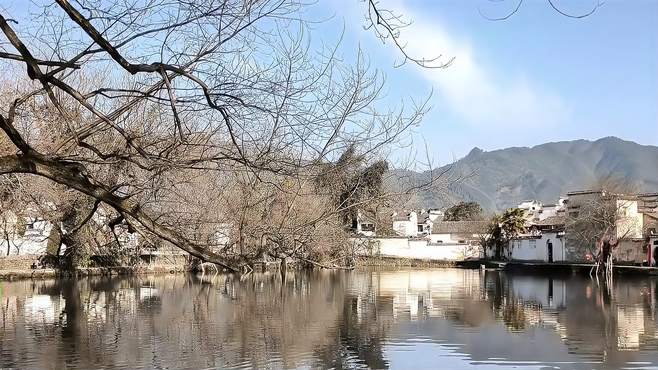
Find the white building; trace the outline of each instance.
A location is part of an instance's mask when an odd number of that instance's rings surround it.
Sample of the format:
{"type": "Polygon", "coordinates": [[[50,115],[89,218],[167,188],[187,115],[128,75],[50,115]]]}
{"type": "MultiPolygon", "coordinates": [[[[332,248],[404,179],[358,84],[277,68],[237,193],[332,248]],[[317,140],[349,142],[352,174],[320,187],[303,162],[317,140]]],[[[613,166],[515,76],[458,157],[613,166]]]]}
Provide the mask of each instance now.
{"type": "MultiPolygon", "coordinates": [[[[371,257],[381,257],[411,259],[433,261],[462,261],[466,259],[480,257],[480,250],[479,246],[468,243],[433,243],[427,238],[391,237],[386,238],[380,238],[368,239],[369,244],[369,248],[357,248],[360,255],[371,257]]],[[[359,243],[364,240],[355,239],[354,242],[359,243]]]]}
{"type": "Polygon", "coordinates": [[[418,235],[418,217],[416,211],[412,211],[408,212],[395,212],[393,215],[393,229],[395,233],[400,236],[412,237],[418,235]]]}
{"type": "MultiPolygon", "coordinates": [[[[564,233],[566,219],[562,213],[560,215],[547,218],[542,221],[537,221],[529,227],[527,232],[510,240],[507,247],[503,252],[503,257],[508,260],[517,261],[540,262],[555,262],[566,261],[570,258],[566,244],[565,231],[564,233]]],[[[493,256],[485,255],[488,258],[493,256]]],[[[484,251],[489,252],[493,253],[493,251],[484,251]]]]}
{"type": "Polygon", "coordinates": [[[567,214],[568,219],[574,219],[586,217],[594,210],[607,208],[609,212],[614,212],[616,216],[614,227],[608,231],[609,236],[617,238],[620,242],[614,253],[618,261],[637,263],[643,263],[647,261],[646,245],[644,237],[644,222],[645,216],[642,211],[644,202],[640,195],[633,195],[612,193],[604,190],[582,190],[568,193],[567,214]]]}
{"type": "Polygon", "coordinates": [[[417,215],[418,222],[417,227],[417,233],[416,235],[420,237],[430,235],[432,232],[434,223],[443,220],[443,212],[437,209],[422,209],[417,215]]]}
{"type": "MultiPolygon", "coordinates": [[[[32,255],[41,256],[48,253],[48,245],[53,227],[62,227],[59,225],[55,226],[50,222],[38,216],[39,212],[29,207],[27,211],[28,216],[22,215],[18,216],[10,210],[0,213],[0,255],[32,255]]],[[[117,225],[114,230],[117,240],[123,248],[136,248],[139,243],[138,233],[130,232],[127,226],[123,225],[117,225]]],[[[102,208],[98,208],[90,220],[110,231],[107,224],[113,216],[108,213],[102,208]]],[[[60,251],[62,254],[66,249],[66,245],[62,245],[60,251]]],[[[68,231],[63,230],[64,234],[68,231]]]]}
{"type": "Polygon", "coordinates": [[[536,214],[538,221],[543,221],[551,217],[555,217],[560,215],[564,213],[566,208],[566,202],[565,204],[567,198],[560,197],[557,203],[551,204],[543,204],[542,207],[536,214]]]}
{"type": "Polygon", "coordinates": [[[583,212],[591,212],[592,208],[608,206],[613,207],[617,215],[616,219],[615,230],[612,230],[614,236],[618,238],[643,238],[643,215],[640,211],[639,197],[634,195],[618,194],[607,192],[603,190],[586,190],[584,191],[577,191],[568,193],[568,200],[567,207],[568,217],[575,218],[583,216],[583,212]]]}
{"type": "Polygon", "coordinates": [[[565,243],[564,232],[560,231],[548,231],[535,236],[529,235],[520,236],[511,240],[507,249],[507,260],[526,261],[553,262],[568,261],[568,256],[565,243]]]}
{"type": "Polygon", "coordinates": [[[539,221],[539,212],[541,212],[543,205],[541,202],[534,200],[526,200],[517,205],[517,209],[523,209],[527,224],[530,224],[535,221],[539,221]]]}
{"type": "Polygon", "coordinates": [[[542,203],[536,200],[523,200],[517,207],[517,208],[532,212],[533,211],[540,210],[542,207],[542,203]]]}
{"type": "Polygon", "coordinates": [[[49,235],[53,225],[49,222],[40,218],[28,216],[17,216],[13,211],[4,211],[0,216],[0,255],[42,255],[46,253],[49,235]]]}
{"type": "Polygon", "coordinates": [[[528,225],[530,225],[544,220],[550,217],[554,217],[559,215],[565,211],[566,203],[567,198],[560,197],[556,203],[550,204],[543,204],[542,202],[535,200],[527,200],[520,203],[517,208],[524,210],[526,221],[528,225]]]}

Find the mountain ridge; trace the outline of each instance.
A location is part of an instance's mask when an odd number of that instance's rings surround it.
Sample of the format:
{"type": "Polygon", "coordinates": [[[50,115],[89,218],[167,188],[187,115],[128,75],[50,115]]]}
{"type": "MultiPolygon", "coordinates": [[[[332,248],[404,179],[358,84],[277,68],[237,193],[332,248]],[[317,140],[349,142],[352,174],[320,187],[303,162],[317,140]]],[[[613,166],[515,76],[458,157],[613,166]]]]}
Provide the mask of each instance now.
{"type": "MultiPolygon", "coordinates": [[[[583,139],[543,143],[530,147],[513,147],[488,151],[475,147],[464,157],[451,164],[437,168],[432,173],[448,172],[449,176],[445,180],[445,185],[419,192],[409,202],[408,206],[423,208],[434,207],[443,208],[462,200],[479,202],[487,211],[497,211],[514,206],[523,200],[534,199],[551,204],[560,196],[569,191],[591,188],[605,179],[622,179],[633,188],[643,192],[658,192],[658,146],[640,144],[610,136],[592,141],[583,139]]],[[[420,183],[429,179],[430,172],[403,171],[413,182],[420,183]]]]}

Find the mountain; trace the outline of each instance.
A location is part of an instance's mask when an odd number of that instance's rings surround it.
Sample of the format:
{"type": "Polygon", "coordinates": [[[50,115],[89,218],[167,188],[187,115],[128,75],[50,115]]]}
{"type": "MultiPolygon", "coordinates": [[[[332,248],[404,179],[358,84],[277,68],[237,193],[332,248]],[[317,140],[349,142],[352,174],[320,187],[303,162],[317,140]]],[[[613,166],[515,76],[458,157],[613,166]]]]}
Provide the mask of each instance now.
{"type": "MultiPolygon", "coordinates": [[[[595,141],[581,140],[548,143],[532,147],[515,147],[486,152],[476,147],[465,157],[450,165],[433,170],[431,174],[445,173],[441,178],[441,185],[416,192],[408,205],[416,207],[445,207],[462,200],[478,202],[487,211],[502,210],[516,205],[523,200],[534,199],[547,203],[554,203],[560,195],[564,195],[569,191],[592,188],[606,179],[622,179],[634,189],[643,192],[658,192],[658,147],[639,144],[614,137],[607,137],[595,141]]],[[[430,172],[395,171],[397,177],[403,177],[420,184],[430,178],[430,172]]]]}

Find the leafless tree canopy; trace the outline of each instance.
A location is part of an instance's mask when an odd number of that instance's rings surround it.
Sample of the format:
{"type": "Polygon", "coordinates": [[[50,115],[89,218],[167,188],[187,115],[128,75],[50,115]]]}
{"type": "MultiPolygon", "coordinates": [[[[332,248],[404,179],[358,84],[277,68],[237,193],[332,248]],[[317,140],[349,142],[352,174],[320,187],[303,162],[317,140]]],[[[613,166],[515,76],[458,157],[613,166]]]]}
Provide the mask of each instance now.
{"type": "Polygon", "coordinates": [[[576,258],[582,258],[587,254],[593,255],[597,253],[597,249],[604,239],[616,241],[629,237],[638,226],[633,218],[625,214],[630,202],[626,196],[637,192],[637,187],[621,179],[613,178],[604,178],[592,185],[592,188],[601,191],[583,199],[576,204],[570,204],[569,213],[566,220],[566,226],[569,243],[576,258]]]}
{"type": "MultiPolygon", "coordinates": [[[[327,208],[331,197],[311,199],[313,180],[319,173],[319,165],[334,160],[350,146],[372,159],[384,146],[393,143],[410,126],[417,124],[425,110],[424,102],[404,110],[380,106],[383,77],[371,69],[360,51],[353,65],[341,61],[335,48],[315,48],[301,13],[306,4],[285,0],[195,0],[78,1],[56,0],[31,4],[29,14],[13,14],[0,9],[0,66],[3,78],[0,94],[0,126],[5,134],[1,141],[0,171],[9,185],[2,190],[11,194],[20,182],[30,194],[42,194],[51,186],[85,199],[70,218],[72,230],[78,230],[99,207],[113,213],[111,225],[128,224],[146,237],[167,241],[201,259],[235,269],[260,252],[256,251],[231,253],[211,248],[217,225],[225,221],[254,225],[268,224],[268,230],[253,234],[266,244],[267,238],[292,238],[286,253],[298,252],[299,227],[309,232],[340,211],[327,208]],[[301,208],[313,214],[293,227],[285,222],[301,208]],[[23,173],[51,180],[44,182],[27,181],[23,173]],[[279,233],[272,237],[272,224],[279,233]]],[[[247,237],[240,233],[238,245],[247,237]]]]}

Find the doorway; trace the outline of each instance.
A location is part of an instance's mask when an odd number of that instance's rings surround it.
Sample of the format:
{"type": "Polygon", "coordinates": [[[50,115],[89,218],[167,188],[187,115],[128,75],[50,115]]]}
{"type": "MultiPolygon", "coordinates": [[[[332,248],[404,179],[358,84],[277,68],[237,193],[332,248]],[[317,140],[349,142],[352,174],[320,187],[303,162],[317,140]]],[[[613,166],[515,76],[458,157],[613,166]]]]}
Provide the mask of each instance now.
{"type": "Polygon", "coordinates": [[[547,250],[548,262],[551,263],[553,262],[553,245],[550,239],[547,242],[547,250]]]}

